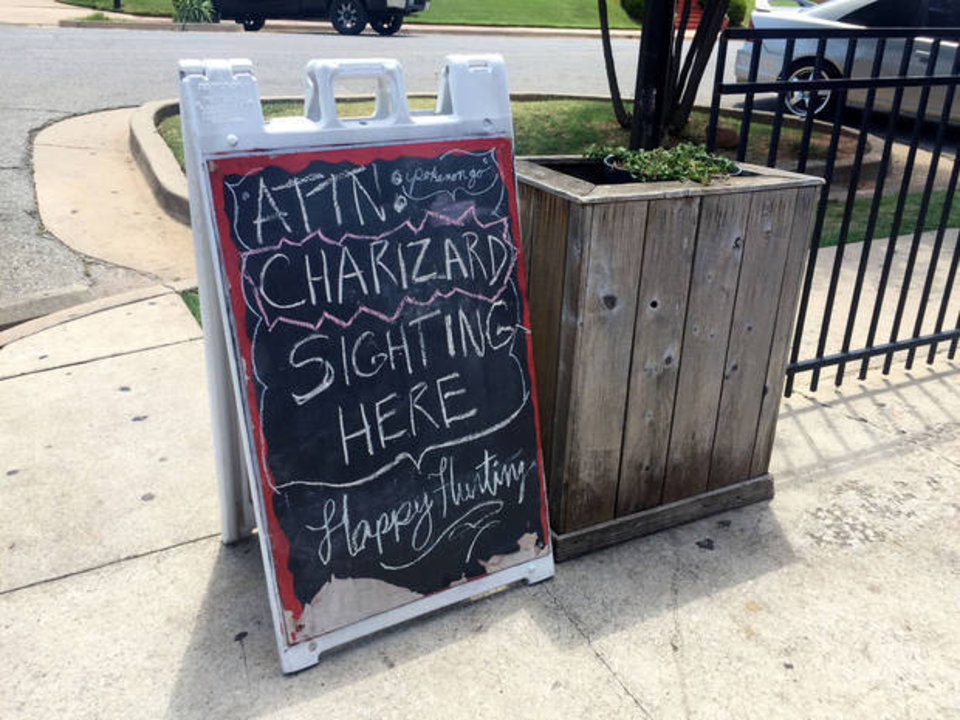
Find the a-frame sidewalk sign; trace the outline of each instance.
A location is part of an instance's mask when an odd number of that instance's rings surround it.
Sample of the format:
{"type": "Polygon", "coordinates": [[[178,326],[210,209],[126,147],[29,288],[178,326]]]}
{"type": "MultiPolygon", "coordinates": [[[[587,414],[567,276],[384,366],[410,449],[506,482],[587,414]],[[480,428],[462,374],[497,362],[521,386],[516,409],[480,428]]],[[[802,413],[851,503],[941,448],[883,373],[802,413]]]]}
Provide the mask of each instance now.
{"type": "Polygon", "coordinates": [[[401,66],[392,60],[311,61],[306,68],[307,89],[302,116],[264,120],[257,82],[250,61],[185,61],[180,64],[181,114],[201,303],[224,542],[232,542],[258,527],[282,669],[291,673],[313,664],[331,647],[508,584],[549,579],[553,567],[540,446],[524,264],[519,232],[511,114],[503,60],[496,56],[450,56],[443,65],[435,111],[409,111],[401,66]],[[365,118],[340,117],[334,93],[335,80],[360,77],[377,82],[374,112],[365,118]]]}

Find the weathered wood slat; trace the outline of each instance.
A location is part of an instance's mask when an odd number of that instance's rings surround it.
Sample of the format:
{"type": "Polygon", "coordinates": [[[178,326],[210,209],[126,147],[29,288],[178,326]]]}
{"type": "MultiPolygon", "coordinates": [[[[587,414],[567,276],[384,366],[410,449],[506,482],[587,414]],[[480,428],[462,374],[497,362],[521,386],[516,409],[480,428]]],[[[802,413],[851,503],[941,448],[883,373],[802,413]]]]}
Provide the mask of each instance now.
{"type": "Polygon", "coordinates": [[[670,502],[701,493],[707,489],[710,463],[722,385],[723,370],[738,279],[751,196],[746,194],[705,197],[702,203],[681,358],[667,466],[662,502],[670,502]]]}
{"type": "Polygon", "coordinates": [[[524,258],[524,268],[528,282],[528,294],[532,289],[531,268],[533,264],[533,253],[532,240],[537,234],[536,218],[541,196],[546,198],[545,194],[526,184],[520,184],[518,188],[518,201],[522,251],[524,258]]]}
{"type": "Polygon", "coordinates": [[[741,483],[622,517],[584,529],[568,533],[553,533],[554,557],[557,562],[568,560],[588,552],[649,534],[711,515],[769,499],[774,496],[773,479],[768,475],[762,475],[741,483]]]}
{"type": "Polygon", "coordinates": [[[652,201],[648,211],[645,246],[640,280],[623,445],[617,498],[616,515],[627,515],[659,504],[663,485],[678,372],[700,204],[700,198],[652,201]]]}
{"type": "MultiPolygon", "coordinates": [[[[563,269],[563,288],[557,354],[557,361],[551,440],[550,445],[544,445],[543,450],[549,470],[547,477],[548,499],[552,527],[563,527],[568,495],[566,470],[568,429],[570,416],[571,388],[574,365],[573,359],[579,336],[579,319],[584,289],[585,275],[582,271],[584,248],[584,238],[592,216],[592,209],[585,209],[583,205],[569,204],[568,212],[565,265],[563,269]]],[[[576,478],[571,478],[570,483],[576,482],[576,478]]]]}
{"type": "Polygon", "coordinates": [[[567,461],[564,471],[566,503],[563,528],[569,530],[609,520],[614,517],[631,349],[647,207],[644,201],[599,206],[593,209],[585,245],[583,264],[585,280],[579,317],[580,329],[573,360],[569,420],[566,437],[567,461]]]}
{"type": "Polygon", "coordinates": [[[523,230],[524,235],[528,237],[533,256],[528,288],[535,371],[540,419],[540,434],[547,474],[552,471],[550,452],[552,447],[554,413],[557,390],[558,351],[560,339],[563,298],[564,275],[567,253],[567,242],[570,204],[561,198],[539,191],[531,199],[533,206],[530,221],[531,231],[523,230]]]}
{"type": "Polygon", "coordinates": [[[708,488],[713,489],[746,480],[749,476],[777,310],[774,298],[779,298],[784,266],[792,229],[783,219],[793,217],[797,190],[790,189],[755,194],[752,201],[723,377],[723,383],[717,427],[713,447],[708,488]]]}
{"type": "Polygon", "coordinates": [[[797,198],[787,257],[778,305],[775,327],[767,369],[764,392],[751,464],[750,475],[756,475],[766,472],[770,464],[781,397],[785,380],[785,373],[796,316],[797,306],[803,272],[808,254],[819,189],[818,187],[800,188],[797,198]]]}

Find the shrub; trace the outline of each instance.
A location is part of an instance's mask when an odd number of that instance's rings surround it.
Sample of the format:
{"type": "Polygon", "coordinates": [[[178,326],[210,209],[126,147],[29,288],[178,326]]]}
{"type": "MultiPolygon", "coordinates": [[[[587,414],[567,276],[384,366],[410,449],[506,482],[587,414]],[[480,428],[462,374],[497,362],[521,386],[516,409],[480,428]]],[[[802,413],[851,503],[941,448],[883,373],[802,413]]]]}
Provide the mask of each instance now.
{"type": "Polygon", "coordinates": [[[712,179],[730,174],[737,170],[736,164],[729,159],[709,154],[704,146],[687,143],[681,143],[670,149],[660,148],[649,150],[631,150],[621,147],[593,146],[586,153],[587,157],[604,160],[609,157],[615,168],[627,171],[639,182],[650,182],[672,180],[689,180],[708,185],[712,179]]]}
{"type": "Polygon", "coordinates": [[[737,26],[742,26],[747,13],[747,0],[730,0],[727,12],[727,16],[731,24],[737,26]]]}
{"type": "Polygon", "coordinates": [[[213,22],[214,15],[214,11],[211,0],[173,0],[173,13],[172,18],[174,23],[206,23],[213,22]]]}
{"type": "Polygon", "coordinates": [[[622,8],[626,13],[630,19],[639,24],[643,22],[644,6],[645,4],[644,0],[621,0],[620,4],[622,8]]]}

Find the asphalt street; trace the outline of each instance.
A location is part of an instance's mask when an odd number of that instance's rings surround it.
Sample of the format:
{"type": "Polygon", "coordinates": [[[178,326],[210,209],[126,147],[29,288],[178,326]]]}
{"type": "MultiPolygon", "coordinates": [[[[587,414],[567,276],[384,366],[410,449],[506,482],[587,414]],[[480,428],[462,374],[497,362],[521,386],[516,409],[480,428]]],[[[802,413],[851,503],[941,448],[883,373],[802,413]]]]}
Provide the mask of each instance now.
{"type": "MultiPolygon", "coordinates": [[[[0,309],[6,308],[7,324],[17,317],[17,307],[46,297],[44,312],[146,281],[132,271],[78,256],[42,229],[37,213],[30,159],[32,136],[46,125],[70,116],[177,96],[176,65],[181,58],[246,57],[254,61],[263,95],[298,94],[303,91],[302,69],[309,59],[328,57],[392,57],[404,63],[408,91],[435,91],[442,57],[452,53],[500,53],[506,58],[511,91],[607,93],[599,40],[593,38],[430,35],[416,35],[414,30],[388,39],[377,36],[345,37],[331,34],[225,33],[184,33],[136,30],[5,27],[0,27],[0,75],[3,91],[0,101],[0,251],[5,262],[0,265],[0,309]]],[[[633,87],[638,43],[634,40],[613,41],[625,93],[633,87]]],[[[709,101],[709,83],[704,83],[704,103],[709,101]]]]}

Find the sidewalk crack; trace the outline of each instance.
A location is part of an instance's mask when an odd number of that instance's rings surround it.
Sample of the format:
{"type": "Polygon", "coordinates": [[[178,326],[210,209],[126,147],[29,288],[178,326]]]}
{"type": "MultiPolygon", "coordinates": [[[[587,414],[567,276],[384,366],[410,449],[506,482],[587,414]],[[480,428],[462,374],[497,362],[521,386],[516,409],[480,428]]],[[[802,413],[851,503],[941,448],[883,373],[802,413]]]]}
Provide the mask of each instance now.
{"type": "Polygon", "coordinates": [[[46,373],[90,364],[101,361],[138,354],[195,342],[202,341],[202,334],[197,336],[180,340],[154,345],[147,347],[112,353],[92,358],[59,364],[49,367],[36,369],[9,375],[0,375],[0,382],[37,374],[46,373]]]}
{"type": "Polygon", "coordinates": [[[129,561],[147,557],[219,537],[221,533],[216,532],[187,540],[167,546],[126,556],[107,562],[49,578],[45,578],[16,587],[0,590],[0,597],[24,590],[90,573],[129,561]]]}
{"type": "Polygon", "coordinates": [[[552,591],[550,587],[543,587],[546,593],[561,612],[585,641],[595,657],[612,677],[626,695],[630,698],[646,720],[653,720],[653,716],[640,700],[627,686],[619,675],[613,668],[608,661],[593,643],[591,638],[581,624],[552,591]]]}
{"type": "Polygon", "coordinates": [[[675,532],[669,531],[670,539],[673,549],[675,560],[670,582],[670,608],[672,627],[670,642],[674,664],[680,689],[684,717],[689,719],[691,715],[686,673],[682,663],[682,657],[684,646],[684,641],[679,612],[679,596],[681,565],[678,540],[675,532]]]}

